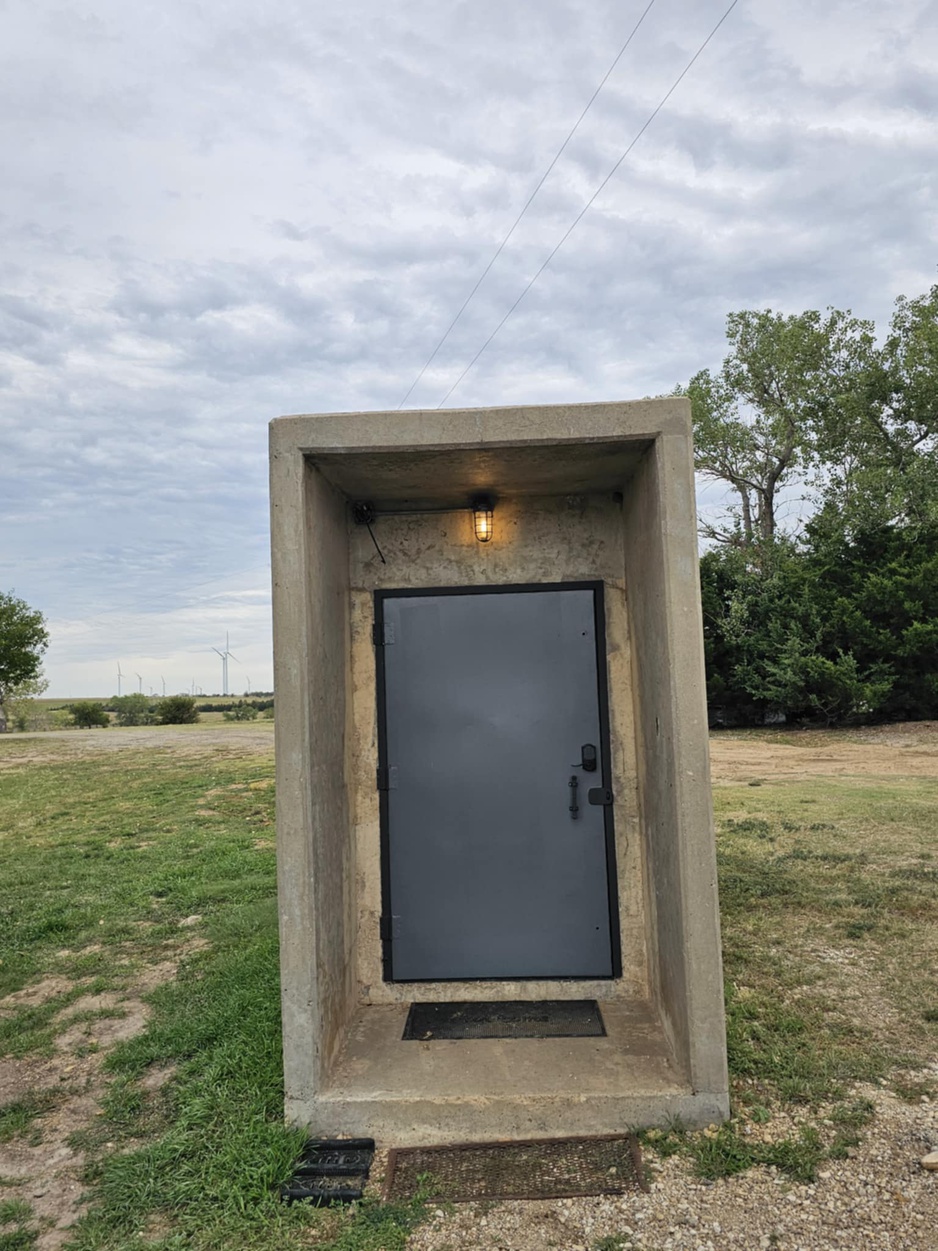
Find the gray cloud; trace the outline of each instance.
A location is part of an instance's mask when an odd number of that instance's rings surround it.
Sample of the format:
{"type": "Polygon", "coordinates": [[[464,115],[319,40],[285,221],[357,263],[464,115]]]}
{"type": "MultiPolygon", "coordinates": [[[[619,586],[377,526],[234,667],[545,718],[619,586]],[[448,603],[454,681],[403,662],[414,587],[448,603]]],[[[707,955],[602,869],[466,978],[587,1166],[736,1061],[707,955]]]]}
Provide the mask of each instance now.
{"type": "MultiPolygon", "coordinates": [[[[248,657],[254,686],[269,685],[269,625],[266,595],[266,420],[283,412],[393,407],[402,398],[645,5],[575,0],[388,5],[366,0],[318,8],[287,0],[271,16],[242,0],[202,7],[93,1],[82,10],[11,0],[0,14],[0,121],[6,176],[0,254],[0,587],[14,586],[49,615],[54,630],[48,670],[58,694],[93,694],[110,688],[112,660],[164,669],[176,685],[215,682],[211,649],[230,627],[233,650],[248,657]]],[[[462,404],[611,398],[659,393],[722,358],[725,313],[753,305],[791,311],[834,304],[884,322],[898,293],[916,294],[935,281],[936,195],[935,64],[938,38],[925,0],[847,0],[822,6],[798,0],[785,6],[740,5],[450,402],[462,404]]],[[[724,9],[723,1],[659,0],[499,261],[409,402],[435,406],[527,282],[724,9]]]]}

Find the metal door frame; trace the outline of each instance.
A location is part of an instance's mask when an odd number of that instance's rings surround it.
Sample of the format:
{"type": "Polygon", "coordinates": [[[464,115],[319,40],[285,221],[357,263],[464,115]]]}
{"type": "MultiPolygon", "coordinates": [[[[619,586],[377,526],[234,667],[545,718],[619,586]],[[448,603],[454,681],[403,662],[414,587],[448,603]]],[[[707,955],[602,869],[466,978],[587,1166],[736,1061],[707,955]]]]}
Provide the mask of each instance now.
{"type": "MultiPolygon", "coordinates": [[[[606,649],[604,583],[600,580],[586,581],[437,587],[376,590],[374,594],[374,635],[376,663],[378,780],[387,771],[387,716],[384,629],[384,600],[389,599],[457,595],[491,594],[578,590],[593,591],[593,603],[600,734],[600,757],[604,784],[615,791],[612,775],[606,649]]],[[[611,980],[621,976],[621,946],[613,804],[603,806],[612,971],[608,978],[544,977],[540,976],[503,978],[436,978],[429,981],[587,981],[611,980]]],[[[392,937],[389,931],[391,920],[389,793],[379,783],[382,977],[385,982],[427,984],[428,979],[399,979],[392,976],[392,937]]]]}

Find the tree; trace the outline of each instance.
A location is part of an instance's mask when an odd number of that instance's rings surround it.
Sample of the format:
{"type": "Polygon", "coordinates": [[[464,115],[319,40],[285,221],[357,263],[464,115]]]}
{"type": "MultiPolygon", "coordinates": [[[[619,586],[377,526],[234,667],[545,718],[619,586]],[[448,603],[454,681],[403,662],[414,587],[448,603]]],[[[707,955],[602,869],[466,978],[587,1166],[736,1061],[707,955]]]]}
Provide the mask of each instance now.
{"type": "Polygon", "coordinates": [[[852,533],[892,524],[932,525],[938,518],[938,284],[917,298],[898,297],[883,347],[870,355],[860,376],[860,385],[851,402],[829,416],[819,429],[818,452],[826,467],[822,488],[822,523],[829,529],[852,533]]]}
{"type": "Polygon", "coordinates": [[[35,679],[20,683],[6,701],[7,721],[22,732],[41,727],[48,714],[44,714],[37,700],[48,687],[48,683],[42,676],[35,679]]]}
{"type": "Polygon", "coordinates": [[[34,609],[11,593],[7,594],[0,592],[0,733],[7,729],[7,703],[40,679],[42,656],[48,646],[49,636],[42,613],[34,609]]]}
{"type": "Polygon", "coordinates": [[[99,702],[88,700],[83,701],[77,701],[69,706],[69,710],[76,728],[105,728],[109,726],[110,722],[108,714],[99,702]]]}
{"type": "Polygon", "coordinates": [[[157,709],[157,718],[160,724],[187,724],[199,722],[200,716],[194,697],[185,695],[178,695],[163,698],[159,703],[157,709]]]}
{"type": "Polygon", "coordinates": [[[712,550],[701,559],[701,580],[710,718],[718,723],[760,723],[782,717],[794,721],[927,720],[938,718],[938,525],[874,527],[853,535],[832,535],[812,522],[799,546],[779,539],[754,562],[747,553],[729,547],[712,550]]]}
{"type": "Polygon", "coordinates": [[[878,708],[878,715],[889,720],[930,720],[938,717],[938,525],[870,526],[852,535],[831,535],[813,523],[808,526],[809,547],[805,557],[810,564],[818,610],[823,617],[829,648],[849,650],[864,670],[887,664],[892,675],[891,686],[878,708]]]}
{"type": "Polygon", "coordinates": [[[239,701],[233,705],[230,711],[225,711],[223,714],[224,719],[228,721],[243,721],[254,720],[258,717],[259,711],[258,707],[253,703],[245,701],[239,701]]]}
{"type": "Polygon", "coordinates": [[[748,548],[773,541],[778,529],[778,500],[783,489],[795,481],[804,481],[818,460],[818,431],[833,432],[840,411],[854,402],[874,350],[873,324],[853,318],[851,314],[829,308],[825,316],[815,310],[790,316],[755,309],[728,314],[726,335],[732,348],[717,375],[703,369],[676,393],[688,395],[692,404],[696,468],[703,476],[726,483],[737,496],[726,525],[702,523],[705,536],[719,543],[748,548]]]}
{"type": "Polygon", "coordinates": [[[110,702],[115,711],[119,725],[124,726],[133,726],[151,724],[154,720],[154,705],[152,699],[140,692],[134,692],[127,695],[116,697],[110,702]]]}

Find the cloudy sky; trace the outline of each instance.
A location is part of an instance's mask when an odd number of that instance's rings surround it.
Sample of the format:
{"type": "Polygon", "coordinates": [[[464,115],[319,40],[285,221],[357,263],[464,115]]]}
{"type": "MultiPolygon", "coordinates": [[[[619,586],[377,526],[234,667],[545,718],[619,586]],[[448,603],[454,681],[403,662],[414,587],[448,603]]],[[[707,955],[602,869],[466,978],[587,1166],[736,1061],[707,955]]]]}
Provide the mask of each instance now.
{"type": "MultiPolygon", "coordinates": [[[[266,467],[266,422],[281,413],[396,408],[648,3],[644,0],[355,0],[342,3],[150,0],[0,1],[0,583],[46,613],[53,635],[46,666],[51,695],[109,695],[121,662],[126,689],[221,689],[219,648],[230,631],[232,690],[271,685],[266,467]]],[[[923,293],[938,277],[938,20],[934,0],[742,0],[502,330],[446,402],[452,405],[618,399],[661,393],[723,357],[725,313],[747,306],[791,312],[832,304],[885,323],[896,295],[923,293]]],[[[730,0],[658,0],[467,311],[406,403],[436,407],[724,13],[730,0]]]]}

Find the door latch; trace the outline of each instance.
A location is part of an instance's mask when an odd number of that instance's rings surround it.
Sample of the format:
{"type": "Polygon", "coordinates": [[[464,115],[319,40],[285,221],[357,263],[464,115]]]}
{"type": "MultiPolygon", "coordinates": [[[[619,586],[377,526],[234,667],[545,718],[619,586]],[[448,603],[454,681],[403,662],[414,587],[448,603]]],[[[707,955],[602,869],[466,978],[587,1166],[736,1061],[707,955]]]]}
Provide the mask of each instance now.
{"type": "Polygon", "coordinates": [[[589,804],[599,806],[608,806],[612,805],[614,801],[611,789],[599,787],[590,789],[587,796],[589,804]]]}

